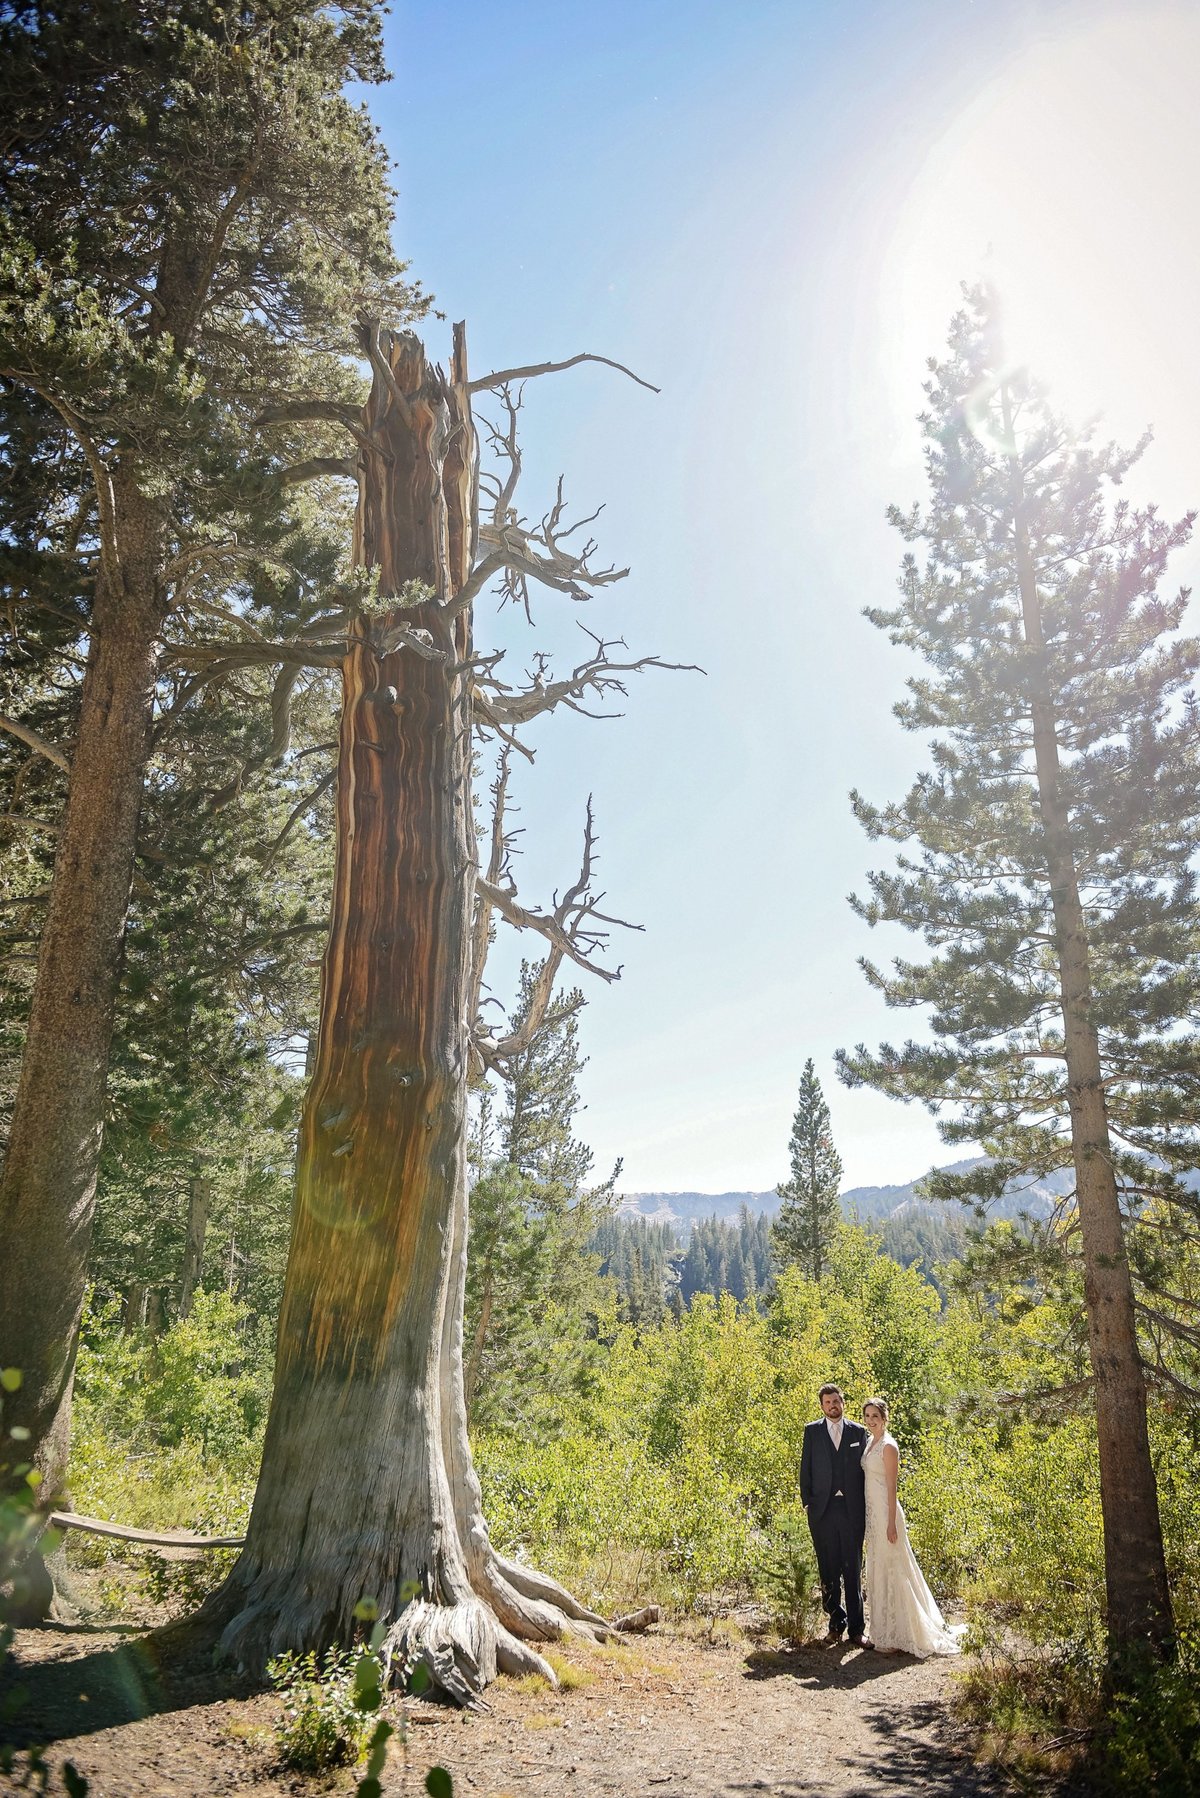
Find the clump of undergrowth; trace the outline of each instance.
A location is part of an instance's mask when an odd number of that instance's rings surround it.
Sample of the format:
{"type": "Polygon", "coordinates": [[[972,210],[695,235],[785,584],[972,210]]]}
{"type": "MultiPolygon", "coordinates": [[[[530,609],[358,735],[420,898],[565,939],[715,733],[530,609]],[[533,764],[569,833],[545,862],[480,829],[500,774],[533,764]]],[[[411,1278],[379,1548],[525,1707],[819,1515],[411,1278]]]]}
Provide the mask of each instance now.
{"type": "Polygon", "coordinates": [[[333,1649],[323,1655],[285,1653],[269,1663],[268,1674],[283,1700],[284,1714],[274,1733],[282,1764],[300,1772],[322,1772],[336,1766],[356,1762],[365,1750],[378,1704],[369,1702],[380,1690],[381,1676],[377,1657],[369,1651],[333,1649]]]}
{"type": "Polygon", "coordinates": [[[1035,1650],[1002,1639],[977,1622],[967,1643],[976,1651],[960,1686],[959,1706],[978,1731],[981,1754],[1031,1786],[1074,1776],[1099,1798],[1121,1798],[1132,1792],[1154,1793],[1156,1798],[1196,1798],[1200,1793],[1200,1630],[1192,1623],[1181,1627],[1175,1658],[1165,1662],[1147,1658],[1136,1664],[1109,1668],[1101,1632],[1093,1632],[1035,1650]]]}
{"type": "Polygon", "coordinates": [[[797,1506],[783,1509],[774,1519],[759,1552],[754,1571],[755,1592],[765,1608],[769,1624],[785,1641],[802,1642],[810,1638],[820,1614],[819,1579],[811,1535],[803,1509],[797,1506]]]}

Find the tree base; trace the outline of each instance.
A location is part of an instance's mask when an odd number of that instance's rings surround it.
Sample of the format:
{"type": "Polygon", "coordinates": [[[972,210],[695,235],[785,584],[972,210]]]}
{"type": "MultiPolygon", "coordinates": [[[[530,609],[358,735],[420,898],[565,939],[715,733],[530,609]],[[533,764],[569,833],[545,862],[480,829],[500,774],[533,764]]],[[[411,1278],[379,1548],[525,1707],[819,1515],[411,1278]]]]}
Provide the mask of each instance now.
{"type": "MultiPolygon", "coordinates": [[[[443,1600],[413,1599],[403,1604],[384,1638],[385,1685],[408,1686],[417,1667],[425,1667],[430,1687],[463,1708],[483,1708],[481,1694],[499,1673],[520,1676],[535,1673],[555,1689],[559,1683],[549,1662],[531,1645],[575,1637],[598,1643],[613,1637],[612,1626],[548,1576],[489,1552],[476,1573],[478,1589],[450,1590],[443,1600]]],[[[236,1567],[226,1584],[189,1617],[155,1630],[152,1640],[164,1649],[212,1642],[215,1658],[261,1680],[273,1658],[287,1651],[320,1653],[348,1637],[341,1619],[351,1614],[357,1599],[341,1598],[292,1578],[239,1576],[236,1567]]]]}

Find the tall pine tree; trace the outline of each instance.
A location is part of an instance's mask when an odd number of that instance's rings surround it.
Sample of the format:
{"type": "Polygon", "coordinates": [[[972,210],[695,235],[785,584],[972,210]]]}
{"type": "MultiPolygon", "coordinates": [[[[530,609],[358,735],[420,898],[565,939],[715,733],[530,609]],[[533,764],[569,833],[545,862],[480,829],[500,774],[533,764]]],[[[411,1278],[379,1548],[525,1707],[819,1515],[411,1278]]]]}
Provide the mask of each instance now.
{"type": "Polygon", "coordinates": [[[798,1265],[808,1277],[819,1282],[827,1266],[831,1245],[841,1218],[839,1197],[843,1167],[833,1143],[829,1110],[811,1057],[805,1062],[790,1139],[791,1176],[776,1188],[782,1204],[772,1232],[777,1255],[783,1265],[798,1265]]]}
{"type": "Polygon", "coordinates": [[[844,1077],[950,1113],[940,1127],[946,1142],[981,1141],[992,1160],[970,1172],[930,1179],[934,1196],[996,1198],[1013,1176],[1074,1170],[1074,1214],[1058,1246],[1081,1257],[1104,1525],[1109,1636],[1115,1665],[1136,1646],[1169,1653],[1174,1629],[1147,1426],[1147,1403],[1130,1244],[1161,1206],[1194,1238],[1197,1202],[1177,1176],[1195,1161],[1194,1093],[1200,1050],[1192,1025],[1200,995],[1200,932],[1192,865],[1200,834],[1200,730],[1189,685],[1200,659],[1197,644],[1177,637],[1187,596],[1158,597],[1168,555],[1187,540],[1192,520],[1173,525],[1113,494],[1135,457],[1068,431],[1030,380],[1004,362],[986,295],[975,292],[953,324],[948,357],[932,364],[924,424],[930,496],[927,512],[892,513],[894,525],[925,554],[905,556],[896,608],[867,616],[930,665],[896,711],[906,728],[932,733],[932,764],[901,802],[877,809],[855,795],[855,810],[871,837],[916,844],[856,907],[871,924],[895,920],[922,934],[932,952],[927,961],[864,970],[891,1005],[928,1007],[934,1041],[842,1056],[844,1077]]]}

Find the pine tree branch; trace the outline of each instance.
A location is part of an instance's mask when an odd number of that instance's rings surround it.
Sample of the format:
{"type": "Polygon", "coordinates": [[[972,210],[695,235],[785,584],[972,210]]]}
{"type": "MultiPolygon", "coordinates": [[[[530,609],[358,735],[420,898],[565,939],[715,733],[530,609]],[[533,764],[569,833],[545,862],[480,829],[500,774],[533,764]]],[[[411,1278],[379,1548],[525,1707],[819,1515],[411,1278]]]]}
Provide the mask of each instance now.
{"type": "Polygon", "coordinates": [[[92,476],[98,506],[101,564],[106,578],[113,592],[121,591],[121,565],[115,493],[111,473],[98,445],[73,407],[66,401],[25,371],[5,368],[0,370],[0,375],[34,392],[59,415],[79,445],[92,476]]]}
{"type": "Polygon", "coordinates": [[[292,810],[281,831],[271,845],[264,860],[264,869],[270,869],[295,826],[304,815],[336,781],[338,771],[336,763],[292,810]]]}
{"type": "Polygon", "coordinates": [[[361,408],[348,403],[331,400],[307,399],[279,403],[263,409],[254,421],[256,429],[263,429],[274,424],[325,421],[334,422],[347,431],[358,443],[365,443],[367,438],[361,427],[361,408]]]}
{"type": "Polygon", "coordinates": [[[303,666],[340,668],[346,653],[342,645],[327,641],[322,642],[298,639],[286,642],[265,641],[241,643],[201,642],[172,646],[164,654],[164,665],[218,669],[222,673],[241,668],[286,663],[293,663],[303,666]]]}
{"type": "Polygon", "coordinates": [[[0,712],[0,729],[14,736],[58,767],[69,773],[71,764],[67,754],[30,727],[0,712]]]}

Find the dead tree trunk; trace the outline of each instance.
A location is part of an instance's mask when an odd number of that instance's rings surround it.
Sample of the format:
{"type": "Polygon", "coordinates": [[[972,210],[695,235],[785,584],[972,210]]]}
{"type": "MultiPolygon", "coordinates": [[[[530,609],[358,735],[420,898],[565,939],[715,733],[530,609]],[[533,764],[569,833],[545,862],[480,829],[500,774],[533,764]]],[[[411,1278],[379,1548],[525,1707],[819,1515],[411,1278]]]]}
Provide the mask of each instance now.
{"type": "Polygon", "coordinates": [[[454,605],[470,576],[475,551],[477,459],[461,327],[450,381],[427,363],[416,337],[371,334],[374,381],[364,420],[356,560],[377,572],[382,604],[355,618],[345,659],[337,786],[338,850],[315,1067],[301,1123],[294,1230],[281,1313],[276,1377],[262,1468],[244,1551],[226,1584],[200,1614],[221,1627],[221,1650],[256,1670],[285,1647],[319,1647],[350,1635],[355,1605],[370,1597],[391,1625],[390,1647],[403,1662],[423,1658],[440,1687],[465,1703],[501,1669],[550,1669],[517,1638],[542,1639],[601,1624],[552,1583],[499,1561],[489,1545],[467,1441],[461,1361],[466,1232],[465,1134],[476,858],[470,788],[473,715],[469,604],[454,605]]]}

